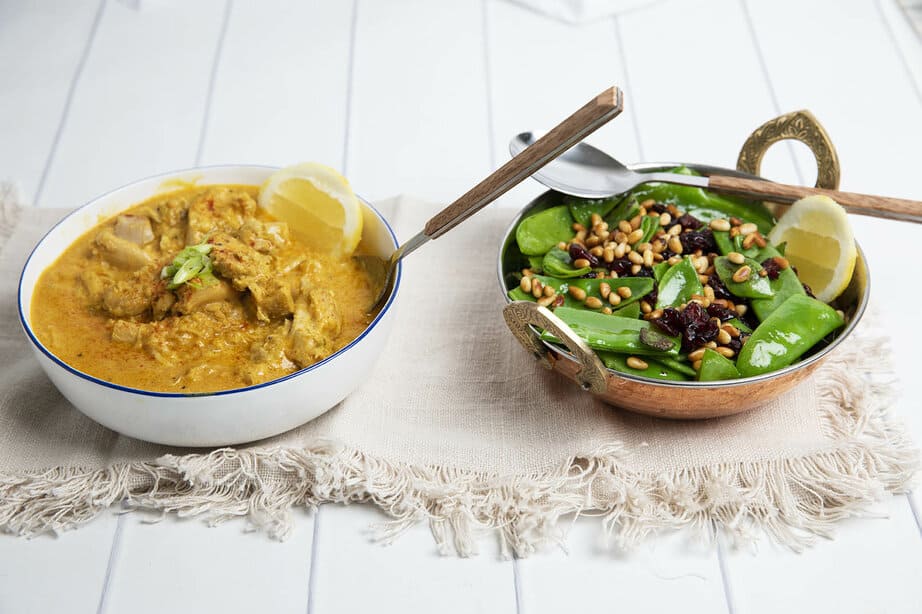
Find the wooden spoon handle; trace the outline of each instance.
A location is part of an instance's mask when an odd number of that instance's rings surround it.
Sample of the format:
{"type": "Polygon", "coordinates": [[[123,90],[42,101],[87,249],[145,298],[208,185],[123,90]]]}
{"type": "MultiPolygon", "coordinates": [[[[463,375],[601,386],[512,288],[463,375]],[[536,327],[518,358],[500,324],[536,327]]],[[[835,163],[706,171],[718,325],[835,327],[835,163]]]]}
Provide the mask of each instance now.
{"type": "Polygon", "coordinates": [[[622,93],[617,87],[611,87],[600,94],[551,130],[544,136],[502,166],[428,221],[423,232],[431,239],[437,238],[463,221],[528,177],[619,114],[623,108],[622,93]]]}
{"type": "Polygon", "coordinates": [[[850,213],[861,215],[919,223],[922,223],[922,202],[881,196],[869,195],[819,188],[796,186],[743,178],[718,175],[711,175],[708,182],[708,189],[716,191],[782,202],[793,202],[801,198],[812,195],[826,195],[840,204],[850,213]]]}

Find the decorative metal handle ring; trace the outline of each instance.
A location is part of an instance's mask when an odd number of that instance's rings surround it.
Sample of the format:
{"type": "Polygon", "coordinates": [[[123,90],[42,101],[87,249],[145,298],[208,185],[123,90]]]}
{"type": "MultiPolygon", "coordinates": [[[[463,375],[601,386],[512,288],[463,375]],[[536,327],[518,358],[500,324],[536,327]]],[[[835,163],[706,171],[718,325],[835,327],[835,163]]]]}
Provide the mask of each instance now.
{"type": "Polygon", "coordinates": [[[503,315],[507,325],[519,343],[547,368],[553,368],[549,350],[531,326],[537,326],[551,333],[571,351],[581,366],[577,377],[583,389],[600,395],[607,390],[607,370],[591,348],[581,339],[558,317],[546,308],[529,301],[515,301],[504,308],[503,315]]]}
{"type": "Polygon", "coordinates": [[[808,110],[800,110],[780,116],[769,121],[758,128],[748,137],[741,150],[737,163],[738,170],[759,176],[761,163],[767,149],[779,141],[789,139],[797,140],[807,145],[814,155],[817,165],[817,173],[816,188],[838,189],[840,176],[840,168],[838,156],[828,134],[815,117],[808,110]]]}

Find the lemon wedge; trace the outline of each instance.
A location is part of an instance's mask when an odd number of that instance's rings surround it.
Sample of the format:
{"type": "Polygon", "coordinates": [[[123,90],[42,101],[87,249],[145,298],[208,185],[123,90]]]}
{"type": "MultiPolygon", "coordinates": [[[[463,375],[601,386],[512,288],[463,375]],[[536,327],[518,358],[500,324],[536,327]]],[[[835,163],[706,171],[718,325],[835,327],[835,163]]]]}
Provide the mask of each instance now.
{"type": "Polygon", "coordinates": [[[857,257],[857,251],[852,230],[845,211],[838,203],[826,196],[817,195],[804,198],[794,203],[767,236],[774,246],[786,242],[785,256],[797,270],[799,278],[811,288],[818,299],[828,303],[840,295],[848,285],[853,273],[857,257]]]}
{"type": "Polygon", "coordinates": [[[303,242],[319,250],[348,256],[352,254],[361,239],[363,219],[360,204],[347,180],[334,169],[317,163],[301,163],[283,168],[269,177],[260,190],[259,203],[264,209],[279,220],[287,223],[293,235],[303,242]]]}

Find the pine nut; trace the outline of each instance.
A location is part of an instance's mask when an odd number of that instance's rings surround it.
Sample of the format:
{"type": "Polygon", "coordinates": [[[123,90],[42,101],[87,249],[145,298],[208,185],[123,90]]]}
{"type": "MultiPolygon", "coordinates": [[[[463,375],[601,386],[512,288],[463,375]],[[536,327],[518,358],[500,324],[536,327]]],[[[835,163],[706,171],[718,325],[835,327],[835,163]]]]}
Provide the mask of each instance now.
{"type": "Polygon", "coordinates": [[[732,280],[737,283],[741,283],[749,279],[751,271],[750,266],[745,265],[737,269],[732,276],[732,280]]]}
{"type": "Polygon", "coordinates": [[[730,343],[732,339],[728,332],[725,330],[721,329],[718,333],[717,339],[718,343],[722,345],[726,345],[730,343]]]}
{"type": "Polygon", "coordinates": [[[532,295],[537,299],[543,297],[543,284],[537,279],[532,282],[532,295]]]}
{"type": "Polygon", "coordinates": [[[768,272],[764,269],[760,269],[758,274],[759,274],[760,277],[766,277],[768,276],[768,272]]]}
{"type": "Polygon", "coordinates": [[[628,367],[639,370],[644,370],[649,367],[648,363],[647,363],[639,358],[633,356],[627,357],[626,363],[628,367]]]}
{"type": "Polygon", "coordinates": [[[745,223],[739,226],[740,232],[741,234],[746,235],[752,234],[758,230],[756,224],[749,222],[750,223],[745,223]]]}
{"type": "Polygon", "coordinates": [[[598,225],[599,232],[604,232],[609,231],[610,228],[608,223],[603,221],[601,221],[598,225]]]}
{"type": "Polygon", "coordinates": [[[683,247],[681,241],[678,236],[674,235],[668,240],[668,246],[670,250],[676,254],[683,254],[683,247]]]}
{"type": "Polygon", "coordinates": [[[622,232],[626,234],[630,234],[633,230],[629,221],[624,220],[620,220],[618,224],[618,229],[622,232]]]}
{"type": "Polygon", "coordinates": [[[705,344],[705,348],[717,350],[717,345],[715,341],[709,341],[705,344]]]}
{"type": "Polygon", "coordinates": [[[633,275],[637,275],[642,269],[642,265],[640,264],[633,264],[630,269],[632,274],[633,275]]]}
{"type": "Polygon", "coordinates": [[[672,221],[672,217],[669,213],[663,212],[659,217],[659,222],[660,226],[668,226],[672,221]]]}
{"type": "Polygon", "coordinates": [[[603,314],[610,315],[614,312],[612,310],[610,307],[606,306],[607,307],[603,307],[603,309],[601,311],[603,314]]]}
{"type": "MultiPolygon", "coordinates": [[[[712,287],[708,285],[704,285],[703,290],[705,298],[712,302],[714,301],[715,297],[714,291],[712,287]]],[[[701,283],[705,284],[708,282],[703,282],[701,283]]]]}
{"type": "Polygon", "coordinates": [[[604,248],[602,256],[603,256],[603,260],[607,263],[613,262],[615,258],[615,251],[613,247],[604,248]]]}
{"type": "Polygon", "coordinates": [[[625,243],[627,238],[627,234],[619,230],[614,233],[613,240],[616,243],[625,243]]]}
{"type": "Polygon", "coordinates": [[[708,275],[704,274],[698,274],[699,281],[700,281],[702,285],[706,284],[708,283],[710,279],[708,275]]]}
{"type": "Polygon", "coordinates": [[[731,217],[730,216],[729,221],[733,226],[740,226],[743,222],[739,218],[735,217],[731,217]]]}
{"type": "Polygon", "coordinates": [[[720,347],[716,348],[716,351],[723,356],[727,358],[732,358],[735,354],[734,350],[728,347],[720,347]]]}
{"type": "Polygon", "coordinates": [[[640,302],[640,307],[642,312],[646,314],[651,312],[652,308],[648,302],[644,300],[640,302]]]}
{"type": "Polygon", "coordinates": [[[754,243],[757,236],[755,233],[753,233],[744,236],[742,243],[743,249],[747,249],[751,248],[754,243]]]}
{"type": "Polygon", "coordinates": [[[730,222],[726,219],[719,218],[721,219],[715,219],[710,222],[710,229],[718,231],[729,231],[731,227],[730,222]]]}
{"type": "Polygon", "coordinates": [[[645,316],[648,319],[658,319],[662,317],[663,315],[663,310],[661,309],[656,309],[651,312],[645,316]]]}
{"type": "Polygon", "coordinates": [[[677,255],[670,257],[667,261],[667,262],[670,266],[674,266],[682,261],[682,257],[677,255]]]}
{"type": "Polygon", "coordinates": [[[591,248],[597,246],[601,241],[598,236],[592,235],[586,239],[586,246],[591,248]]]}
{"type": "Polygon", "coordinates": [[[846,318],[844,311],[840,309],[837,309],[836,312],[843,320],[846,318]]]}
{"type": "Polygon", "coordinates": [[[658,263],[658,262],[662,262],[664,259],[663,255],[660,253],[656,253],[654,252],[653,256],[653,260],[658,263]]]}
{"type": "Polygon", "coordinates": [[[531,294],[532,289],[532,283],[530,277],[524,276],[520,282],[520,288],[523,292],[531,294]]]}
{"type": "Polygon", "coordinates": [[[739,337],[740,333],[740,330],[734,326],[730,324],[725,324],[721,327],[724,332],[725,330],[731,338],[739,337]]]}
{"type": "Polygon", "coordinates": [[[784,257],[780,256],[775,256],[774,260],[778,267],[783,270],[789,268],[790,264],[788,260],[784,257]]]}
{"type": "Polygon", "coordinates": [[[582,289],[578,287],[570,285],[568,290],[568,294],[575,299],[579,301],[584,301],[586,298],[586,292],[582,289]]]}
{"type": "Polygon", "coordinates": [[[577,222],[574,222],[571,227],[574,232],[577,232],[586,231],[586,228],[581,224],[577,222]]]}
{"type": "Polygon", "coordinates": [[[702,363],[701,359],[696,361],[693,361],[692,366],[695,371],[700,371],[702,363]]]}
{"type": "Polygon", "coordinates": [[[623,258],[625,254],[626,242],[619,242],[614,249],[614,257],[618,259],[623,258]]]}
{"type": "Polygon", "coordinates": [[[639,252],[635,251],[631,251],[628,255],[628,259],[635,264],[640,265],[644,263],[644,258],[639,252]]]}
{"type": "Polygon", "coordinates": [[[639,229],[641,222],[641,215],[636,215],[635,217],[630,220],[630,224],[632,231],[635,230],[639,229]]]}
{"type": "Polygon", "coordinates": [[[602,222],[602,220],[601,216],[597,213],[592,213],[590,218],[592,226],[596,226],[602,222]]]}
{"type": "Polygon", "coordinates": [[[730,228],[729,234],[730,238],[733,238],[740,235],[739,227],[738,226],[734,226],[730,228]]]}
{"type": "Polygon", "coordinates": [[[608,301],[611,305],[616,306],[621,303],[621,298],[618,294],[614,292],[610,292],[608,297],[608,301]]]}
{"type": "Polygon", "coordinates": [[[631,297],[632,293],[630,288],[626,286],[621,286],[616,289],[617,294],[623,298],[627,299],[631,297]]]}
{"type": "Polygon", "coordinates": [[[743,304],[739,304],[735,305],[735,310],[739,316],[741,316],[745,315],[748,310],[748,309],[747,305],[743,304]]]}
{"type": "Polygon", "coordinates": [[[751,235],[755,237],[754,242],[759,248],[763,248],[767,246],[767,243],[764,237],[758,232],[751,235]]]}
{"type": "Polygon", "coordinates": [[[629,234],[627,242],[632,245],[636,244],[643,237],[644,231],[638,228],[629,234]]]}
{"type": "Polygon", "coordinates": [[[696,271],[700,274],[705,274],[709,265],[708,258],[705,256],[701,256],[696,260],[695,267],[696,271]]]}
{"type": "Polygon", "coordinates": [[[602,257],[604,253],[604,248],[601,246],[595,246],[590,250],[590,254],[596,257],[602,257]]]}
{"type": "Polygon", "coordinates": [[[556,293],[555,289],[552,287],[548,285],[547,284],[544,288],[543,292],[544,296],[549,297],[553,297],[556,293]]]}
{"type": "Polygon", "coordinates": [[[599,290],[601,295],[603,299],[608,299],[611,292],[611,285],[606,282],[600,283],[599,290]]]}
{"type": "Polygon", "coordinates": [[[668,234],[672,236],[677,236],[681,234],[683,229],[680,225],[675,225],[669,229],[668,234]]]}
{"type": "Polygon", "coordinates": [[[587,235],[585,230],[582,230],[577,232],[573,240],[573,242],[581,243],[585,242],[586,238],[587,235]]]}
{"type": "Polygon", "coordinates": [[[585,301],[586,308],[594,309],[598,309],[602,307],[602,303],[600,299],[596,297],[587,297],[585,301]]]}
{"type": "Polygon", "coordinates": [[[726,255],[728,259],[731,263],[739,265],[745,263],[745,256],[738,252],[731,252],[726,255]]]}
{"type": "Polygon", "coordinates": [[[670,204],[666,206],[667,210],[673,217],[677,218],[681,216],[682,214],[675,205],[671,204],[670,204]]]}
{"type": "Polygon", "coordinates": [[[640,203],[640,207],[646,208],[648,209],[657,203],[656,202],[653,198],[649,198],[640,203]]]}
{"type": "Polygon", "coordinates": [[[521,271],[521,272],[523,276],[530,276],[534,274],[530,268],[526,268],[521,271]]]}
{"type": "Polygon", "coordinates": [[[688,359],[693,362],[700,361],[703,357],[705,352],[705,348],[700,348],[688,354],[688,359]]]}
{"type": "Polygon", "coordinates": [[[652,250],[652,246],[649,242],[646,242],[635,245],[633,248],[637,251],[642,253],[648,250],[652,250]]]}
{"type": "Polygon", "coordinates": [[[652,250],[648,249],[643,252],[642,258],[644,266],[651,267],[653,264],[653,255],[654,255],[652,250]]]}
{"type": "Polygon", "coordinates": [[[586,259],[580,258],[573,261],[573,266],[578,269],[588,267],[590,266],[590,262],[586,259]]]}
{"type": "Polygon", "coordinates": [[[544,296],[537,300],[537,304],[543,307],[547,307],[551,305],[554,301],[555,297],[551,296],[551,297],[544,296]]]}

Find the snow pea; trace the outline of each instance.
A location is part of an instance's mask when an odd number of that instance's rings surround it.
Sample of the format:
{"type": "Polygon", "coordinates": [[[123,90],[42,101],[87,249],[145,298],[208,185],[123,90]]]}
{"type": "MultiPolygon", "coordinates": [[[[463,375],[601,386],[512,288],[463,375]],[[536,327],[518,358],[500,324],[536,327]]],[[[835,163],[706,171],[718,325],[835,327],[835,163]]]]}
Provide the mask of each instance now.
{"type": "Polygon", "coordinates": [[[655,264],[652,268],[653,273],[655,281],[660,284],[662,278],[665,273],[670,269],[670,265],[665,261],[655,264]]]}
{"type": "Polygon", "coordinates": [[[791,364],[829,333],[844,325],[844,318],[828,305],[804,294],[791,296],[769,315],[754,331],[742,348],[737,359],[737,367],[742,377],[747,377],[778,370],[791,364]]]}
{"type": "Polygon", "coordinates": [[[690,259],[686,257],[680,262],[672,266],[663,274],[659,284],[658,297],[656,305],[657,309],[676,306],[687,302],[693,294],[701,295],[704,291],[697,272],[690,259]]]}
{"type": "MultiPolygon", "coordinates": [[[[779,271],[778,278],[769,282],[775,295],[770,298],[752,300],[750,305],[759,321],[763,321],[791,296],[806,294],[801,282],[791,267],[779,271]]],[[[772,246],[768,245],[760,251],[759,260],[764,261],[769,258],[780,256],[779,252],[772,246]]]]}
{"type": "Polygon", "coordinates": [[[632,301],[627,305],[618,309],[613,311],[612,315],[628,318],[636,319],[640,317],[641,310],[640,309],[640,303],[637,301],[632,301]]]}
{"type": "Polygon", "coordinates": [[[670,356],[657,356],[656,361],[673,370],[684,374],[692,378],[696,377],[697,373],[689,363],[681,356],[674,357],[670,356]]]}
{"type": "MultiPolygon", "coordinates": [[[[762,233],[766,234],[774,224],[774,220],[770,212],[762,204],[716,195],[701,188],[660,183],[646,183],[632,190],[632,194],[640,203],[650,198],[659,203],[675,204],[678,208],[708,224],[712,219],[735,217],[755,223],[762,233]]],[[[678,174],[699,176],[700,174],[684,166],[680,166],[669,171],[678,174]]]]}
{"type": "Polygon", "coordinates": [[[580,277],[587,274],[591,271],[591,266],[587,266],[580,268],[573,268],[572,259],[567,251],[562,250],[556,246],[550,249],[544,257],[542,263],[542,271],[551,276],[559,278],[569,278],[580,277]]]}
{"type": "Polygon", "coordinates": [[[774,295],[768,278],[758,274],[763,268],[758,262],[750,258],[746,258],[742,264],[734,264],[726,257],[715,258],[714,267],[720,279],[731,293],[737,297],[752,298],[770,298],[774,295]],[[750,274],[746,280],[739,282],[733,280],[733,276],[737,270],[748,265],[750,269],[750,274]]]}
{"type": "Polygon", "coordinates": [[[757,258],[760,252],[760,248],[754,244],[749,248],[744,248],[742,245],[743,236],[741,235],[731,238],[728,231],[714,231],[712,233],[720,253],[725,256],[732,252],[738,252],[749,258],[757,258]]]}
{"type": "Polygon", "coordinates": [[[639,213],[639,204],[635,197],[629,192],[604,219],[608,223],[611,228],[615,228],[621,220],[629,220],[639,213]]]}
{"type": "Polygon", "coordinates": [[[649,365],[646,369],[636,369],[627,365],[627,355],[610,352],[599,352],[598,355],[607,368],[617,371],[629,374],[656,379],[671,381],[687,381],[689,378],[687,374],[671,368],[661,361],[645,357],[644,361],[649,365]]]}
{"type": "MultiPolygon", "coordinates": [[[[532,278],[539,280],[543,285],[552,287],[558,294],[564,297],[564,307],[584,310],[588,310],[584,303],[575,299],[569,295],[569,286],[578,287],[585,292],[587,296],[593,296],[601,299],[600,285],[607,282],[614,289],[624,286],[631,289],[631,297],[622,299],[619,307],[625,308],[637,302],[637,312],[625,312],[624,317],[639,317],[639,301],[644,296],[652,291],[654,284],[653,280],[649,278],[633,278],[605,279],[591,278],[565,279],[541,275],[536,275],[532,278]]],[[[532,295],[524,292],[517,286],[508,292],[508,296],[514,300],[524,300],[537,301],[532,295]]],[[[600,314],[608,318],[610,314],[600,314]]]]}
{"type": "Polygon", "coordinates": [[[566,204],[543,210],[522,220],[516,229],[516,240],[521,253],[527,256],[534,256],[543,255],[559,243],[571,239],[573,235],[572,227],[573,219],[566,204]]]}
{"type": "Polygon", "coordinates": [[[704,354],[701,360],[701,365],[697,375],[699,381],[712,381],[734,379],[740,378],[740,374],[733,362],[712,349],[705,349],[704,354]]]}
{"type": "Polygon", "coordinates": [[[543,256],[527,256],[529,267],[534,273],[539,273],[543,272],[543,256]]]}
{"type": "MultiPolygon", "coordinates": [[[[666,337],[673,343],[669,350],[658,350],[640,341],[640,331],[651,327],[648,321],[603,314],[595,312],[564,307],[558,307],[555,312],[569,327],[593,349],[635,355],[678,355],[680,343],[680,337],[666,337]]],[[[546,331],[542,335],[543,339],[553,342],[560,342],[546,331]]]]}
{"type": "Polygon", "coordinates": [[[611,198],[595,199],[573,198],[567,200],[568,209],[571,215],[575,221],[583,225],[587,229],[591,227],[591,220],[592,214],[597,214],[603,218],[610,213],[619,202],[619,197],[609,197],[611,198]]]}

